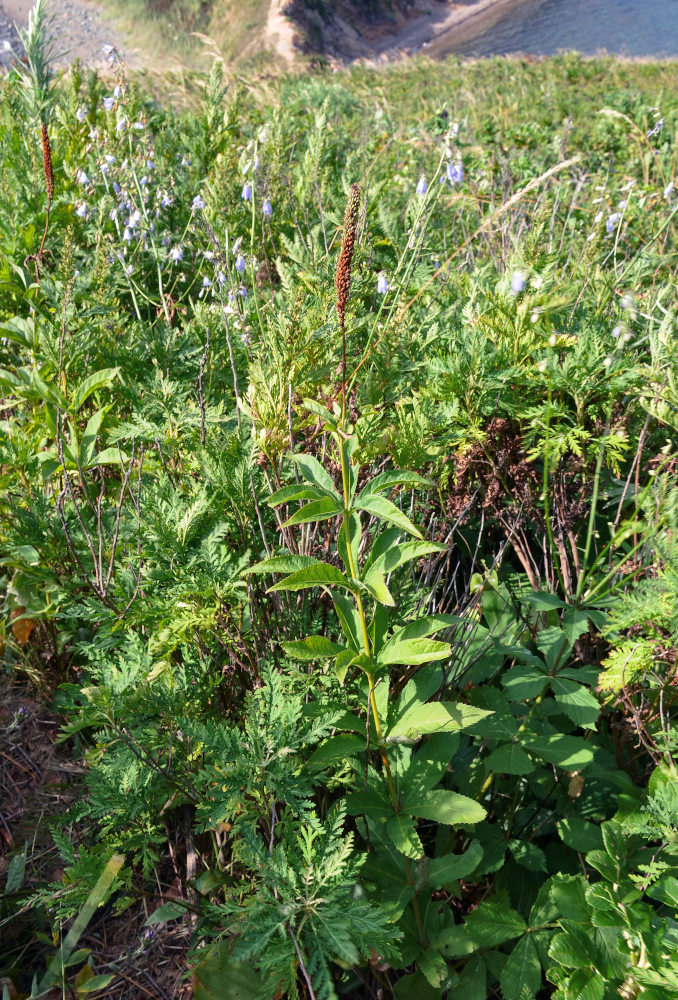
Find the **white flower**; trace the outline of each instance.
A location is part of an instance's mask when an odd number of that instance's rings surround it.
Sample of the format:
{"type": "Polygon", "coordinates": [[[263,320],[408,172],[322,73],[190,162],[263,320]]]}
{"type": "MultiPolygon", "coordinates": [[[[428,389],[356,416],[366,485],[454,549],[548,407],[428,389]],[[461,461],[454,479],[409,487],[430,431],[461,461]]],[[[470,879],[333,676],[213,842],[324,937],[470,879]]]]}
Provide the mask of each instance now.
{"type": "Polygon", "coordinates": [[[84,170],[78,170],[76,177],[77,182],[82,185],[86,185],[90,183],[90,180],[84,170]]]}
{"type": "Polygon", "coordinates": [[[104,107],[106,111],[110,111],[114,107],[115,101],[115,97],[104,97],[103,100],[104,107]]]}
{"type": "Polygon", "coordinates": [[[526,286],[526,275],[521,271],[515,271],[512,276],[511,283],[511,291],[516,294],[523,292],[526,286]]]}
{"type": "Polygon", "coordinates": [[[386,277],[383,272],[378,275],[377,284],[377,293],[382,295],[386,295],[388,291],[388,282],[386,277]]]}
{"type": "Polygon", "coordinates": [[[416,189],[416,194],[422,197],[426,195],[428,187],[426,180],[423,174],[422,174],[419,179],[416,189]]]}
{"type": "Polygon", "coordinates": [[[663,196],[665,199],[669,199],[674,190],[674,181],[672,181],[664,188],[663,196]]]}
{"type": "Polygon", "coordinates": [[[168,256],[171,261],[176,262],[183,260],[183,248],[180,246],[176,246],[171,249],[168,256]]]}
{"type": "Polygon", "coordinates": [[[87,214],[87,208],[86,204],[81,202],[76,206],[75,211],[78,216],[82,218],[85,218],[87,214]]]}

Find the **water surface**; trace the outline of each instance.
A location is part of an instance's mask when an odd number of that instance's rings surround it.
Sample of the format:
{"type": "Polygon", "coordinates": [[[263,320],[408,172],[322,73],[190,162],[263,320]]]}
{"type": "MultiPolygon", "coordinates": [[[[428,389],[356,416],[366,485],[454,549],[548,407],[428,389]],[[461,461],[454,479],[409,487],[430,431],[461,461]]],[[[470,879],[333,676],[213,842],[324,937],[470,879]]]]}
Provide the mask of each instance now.
{"type": "Polygon", "coordinates": [[[547,55],[563,50],[577,50],[589,56],[601,51],[630,56],[661,57],[678,57],[678,0],[528,0],[525,4],[513,10],[484,34],[457,46],[451,36],[447,51],[467,55],[485,56],[524,53],[547,55]]]}

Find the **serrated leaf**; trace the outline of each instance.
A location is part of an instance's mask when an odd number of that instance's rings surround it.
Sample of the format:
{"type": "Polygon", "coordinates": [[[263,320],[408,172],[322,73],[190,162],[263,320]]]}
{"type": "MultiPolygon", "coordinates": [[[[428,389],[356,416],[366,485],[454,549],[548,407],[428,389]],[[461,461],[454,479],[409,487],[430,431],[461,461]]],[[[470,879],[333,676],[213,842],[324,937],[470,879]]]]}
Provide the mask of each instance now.
{"type": "Polygon", "coordinates": [[[331,497],[327,496],[317,500],[312,500],[305,504],[285,521],[283,526],[287,527],[302,524],[326,520],[341,513],[343,509],[339,501],[331,497]]]}
{"type": "Polygon", "coordinates": [[[401,812],[393,815],[388,818],[385,825],[385,830],[395,846],[403,855],[416,860],[425,853],[416,830],[414,820],[401,812]]]}
{"type": "Polygon", "coordinates": [[[296,454],[291,456],[306,481],[318,487],[331,496],[339,501],[339,494],[329,473],[314,456],[306,454],[296,454]]]}
{"type": "Polygon", "coordinates": [[[462,855],[451,854],[432,859],[429,866],[429,874],[428,881],[430,886],[434,888],[440,888],[444,885],[462,878],[466,878],[474,872],[482,859],[483,852],[479,842],[474,840],[462,855]]]}
{"type": "Polygon", "coordinates": [[[293,573],[278,583],[269,588],[266,592],[281,591],[296,591],[317,586],[324,586],[339,585],[350,589],[348,580],[340,570],[328,564],[320,562],[293,573]]]}
{"type": "Polygon", "coordinates": [[[531,871],[546,872],[546,859],[543,851],[537,846],[527,841],[514,839],[509,842],[509,848],[517,864],[531,871]]]}
{"type": "Polygon", "coordinates": [[[483,902],[466,917],[465,926],[470,938],[477,947],[488,948],[495,947],[524,934],[527,930],[527,925],[524,919],[512,908],[502,903],[483,902]]]}
{"type": "Polygon", "coordinates": [[[597,699],[587,688],[571,680],[555,677],[552,683],[552,689],[554,693],[556,702],[561,706],[563,711],[575,724],[584,728],[594,729],[600,714],[600,705],[597,699]]]}
{"type": "Polygon", "coordinates": [[[394,470],[381,473],[368,482],[363,488],[360,494],[360,498],[375,494],[381,491],[389,489],[398,486],[423,487],[421,486],[432,487],[435,485],[433,481],[425,479],[416,473],[403,470],[394,470]]]}
{"type": "Polygon", "coordinates": [[[395,641],[402,641],[427,637],[446,628],[459,625],[461,620],[457,615],[435,614],[422,617],[409,622],[394,631],[392,638],[395,641]]]}
{"type": "Polygon", "coordinates": [[[593,748],[581,738],[560,734],[556,734],[548,736],[533,737],[525,741],[525,745],[528,750],[545,760],[559,767],[570,770],[584,767],[592,761],[594,757],[593,748]]]}
{"type": "Polygon", "coordinates": [[[570,816],[559,820],[556,825],[561,840],[569,847],[584,854],[592,850],[601,848],[603,843],[600,828],[595,824],[576,816],[570,816]]]}
{"type": "Polygon", "coordinates": [[[498,774],[521,775],[528,774],[535,770],[535,766],[529,756],[518,743],[508,743],[495,749],[487,758],[487,765],[490,770],[498,774]]]}
{"type": "Polygon", "coordinates": [[[482,821],[486,815],[486,810],[478,803],[472,799],[454,792],[442,789],[435,789],[422,793],[418,792],[406,793],[402,802],[402,810],[418,818],[427,819],[439,823],[456,826],[472,825],[482,821]]]}
{"type": "Polygon", "coordinates": [[[354,508],[362,510],[396,526],[414,537],[422,539],[422,535],[420,531],[400,509],[387,498],[377,495],[368,495],[363,498],[362,494],[354,502],[354,508]]]}
{"type": "Polygon", "coordinates": [[[291,484],[280,489],[267,498],[267,505],[274,507],[287,502],[291,502],[301,499],[322,499],[326,494],[321,488],[304,484],[291,484]]]}
{"type": "Polygon", "coordinates": [[[307,762],[307,767],[312,770],[319,770],[338,761],[344,761],[354,757],[359,753],[364,753],[366,748],[366,739],[353,733],[342,733],[329,738],[316,749],[307,762]]]}
{"type": "Polygon", "coordinates": [[[540,694],[549,682],[549,678],[538,670],[523,664],[519,664],[511,668],[502,675],[501,682],[508,698],[513,701],[521,701],[534,698],[540,694]]]}
{"type": "Polygon", "coordinates": [[[390,607],[395,607],[395,602],[386,584],[385,578],[381,574],[371,573],[369,579],[369,583],[367,578],[362,581],[362,586],[376,601],[385,606],[390,607]]]}
{"type": "Polygon", "coordinates": [[[244,574],[273,573],[293,573],[311,566],[322,566],[327,565],[320,560],[316,558],[308,556],[288,554],[271,557],[256,563],[244,571],[244,574]]]}
{"type": "Polygon", "coordinates": [[[311,660],[335,656],[344,651],[344,647],[322,636],[310,636],[303,640],[281,642],[280,644],[287,655],[296,660],[311,660]]]}
{"type": "Polygon", "coordinates": [[[449,656],[451,651],[449,643],[426,638],[421,639],[389,640],[381,649],[377,659],[381,665],[418,665],[443,659],[449,656]]]}
{"type": "Polygon", "coordinates": [[[337,419],[327,408],[311,399],[305,398],[303,401],[303,406],[310,412],[319,417],[329,425],[332,429],[336,431],[338,426],[337,419]]]}
{"type": "Polygon", "coordinates": [[[469,727],[491,713],[473,706],[457,703],[433,702],[424,704],[415,704],[396,720],[387,733],[387,739],[406,738],[414,741],[427,733],[455,732],[469,727]]]}
{"type": "Polygon", "coordinates": [[[541,987],[542,980],[541,967],[535,942],[530,935],[525,935],[517,944],[506,962],[500,977],[500,983],[504,1000],[526,1000],[526,998],[533,998],[541,987]]]}

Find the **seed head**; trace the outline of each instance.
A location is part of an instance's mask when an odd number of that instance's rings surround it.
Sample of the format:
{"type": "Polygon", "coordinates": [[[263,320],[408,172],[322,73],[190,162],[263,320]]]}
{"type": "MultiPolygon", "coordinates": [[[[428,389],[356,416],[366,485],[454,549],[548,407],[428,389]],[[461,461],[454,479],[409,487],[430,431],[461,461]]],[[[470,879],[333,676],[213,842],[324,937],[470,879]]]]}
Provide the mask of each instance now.
{"type": "Polygon", "coordinates": [[[336,274],[336,288],[337,294],[336,307],[342,332],[344,330],[346,305],[349,297],[351,282],[351,276],[358,216],[362,191],[357,183],[352,183],[344,216],[341,249],[336,274]]]}
{"type": "Polygon", "coordinates": [[[54,193],[54,177],[52,161],[51,148],[46,124],[43,121],[41,128],[43,159],[43,168],[45,179],[48,202],[52,200],[54,193]]]}

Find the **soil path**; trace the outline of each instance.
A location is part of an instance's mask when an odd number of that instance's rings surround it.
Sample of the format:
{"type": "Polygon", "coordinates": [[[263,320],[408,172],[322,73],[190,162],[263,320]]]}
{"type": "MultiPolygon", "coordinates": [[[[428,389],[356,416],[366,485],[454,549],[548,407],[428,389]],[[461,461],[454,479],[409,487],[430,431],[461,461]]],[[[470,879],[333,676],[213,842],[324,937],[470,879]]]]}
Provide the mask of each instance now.
{"type": "MultiPolygon", "coordinates": [[[[67,67],[76,57],[89,67],[110,71],[110,65],[102,46],[113,44],[130,69],[142,68],[142,60],[140,55],[112,24],[100,6],[81,0],[53,0],[51,6],[54,16],[52,29],[55,41],[55,66],[67,67]]],[[[14,54],[20,54],[22,50],[13,26],[25,28],[34,0],[0,0],[0,64],[8,65],[14,54]]]]}

